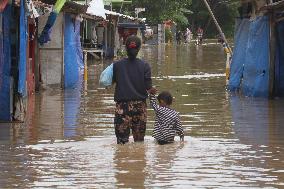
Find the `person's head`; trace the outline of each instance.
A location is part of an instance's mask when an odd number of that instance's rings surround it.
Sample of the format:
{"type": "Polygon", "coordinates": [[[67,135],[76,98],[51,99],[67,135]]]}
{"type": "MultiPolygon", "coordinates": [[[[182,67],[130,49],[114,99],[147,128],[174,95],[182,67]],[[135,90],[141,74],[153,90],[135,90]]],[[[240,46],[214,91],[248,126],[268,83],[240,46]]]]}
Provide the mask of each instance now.
{"type": "Polygon", "coordinates": [[[170,106],[172,103],[173,99],[172,95],[168,92],[166,91],[164,91],[160,93],[157,98],[159,102],[160,106],[170,106]]]}
{"type": "Polygon", "coordinates": [[[126,48],[127,54],[129,59],[135,59],[141,47],[141,39],[135,35],[133,35],[129,36],[126,40],[126,48]]]}

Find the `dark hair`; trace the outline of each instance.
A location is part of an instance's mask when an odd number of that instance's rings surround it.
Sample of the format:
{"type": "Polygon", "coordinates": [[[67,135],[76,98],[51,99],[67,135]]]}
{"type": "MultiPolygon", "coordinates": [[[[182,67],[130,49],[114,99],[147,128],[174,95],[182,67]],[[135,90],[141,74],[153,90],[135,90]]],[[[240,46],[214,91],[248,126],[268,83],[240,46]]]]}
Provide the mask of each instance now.
{"type": "Polygon", "coordinates": [[[141,43],[142,43],[140,38],[135,35],[133,35],[129,36],[126,40],[126,48],[127,54],[129,59],[135,59],[141,47],[141,43]]]}
{"type": "Polygon", "coordinates": [[[135,42],[137,46],[136,49],[140,49],[141,45],[141,43],[142,43],[140,38],[135,35],[131,35],[127,37],[126,42],[126,49],[128,49],[130,44],[133,42],[135,42]]]}
{"type": "Polygon", "coordinates": [[[157,98],[160,103],[162,99],[167,105],[171,105],[173,100],[173,99],[172,95],[168,92],[166,91],[164,91],[160,93],[157,98]]]}

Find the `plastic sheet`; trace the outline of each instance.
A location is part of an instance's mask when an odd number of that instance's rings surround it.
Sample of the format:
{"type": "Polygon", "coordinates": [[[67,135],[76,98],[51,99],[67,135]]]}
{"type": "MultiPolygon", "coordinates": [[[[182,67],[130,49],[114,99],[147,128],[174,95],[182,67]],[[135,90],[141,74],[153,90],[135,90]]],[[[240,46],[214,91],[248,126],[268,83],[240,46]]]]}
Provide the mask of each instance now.
{"type": "Polygon", "coordinates": [[[75,19],[75,27],[74,34],[75,42],[76,56],[77,62],[80,68],[83,69],[84,67],[83,57],[83,53],[81,44],[80,27],[81,24],[79,20],[75,19]]]}
{"type": "Polygon", "coordinates": [[[234,46],[234,50],[230,72],[230,74],[229,89],[232,91],[236,91],[240,89],[241,79],[242,81],[244,65],[246,57],[246,50],[248,42],[249,25],[250,25],[249,19],[245,19],[241,20],[240,19],[236,21],[235,31],[234,46]]]}
{"type": "Polygon", "coordinates": [[[82,70],[80,69],[84,67],[83,60],[83,54],[80,41],[80,22],[76,20],[71,18],[70,14],[65,14],[65,18],[64,20],[65,22],[64,35],[64,82],[65,88],[74,88],[78,84],[80,75],[82,70]]]}
{"type": "Polygon", "coordinates": [[[89,4],[89,6],[87,10],[87,13],[93,15],[102,17],[102,18],[106,19],[106,10],[104,8],[104,4],[103,0],[92,0],[89,4]]]}
{"type": "Polygon", "coordinates": [[[248,21],[247,19],[240,20],[237,26],[235,36],[235,47],[232,61],[230,77],[229,86],[229,90],[233,91],[240,90],[245,96],[262,97],[268,97],[269,93],[269,20],[267,16],[262,16],[264,17],[259,17],[252,21],[248,21]]]}
{"type": "Polygon", "coordinates": [[[27,47],[27,42],[28,37],[27,30],[27,19],[25,11],[25,2],[23,1],[21,1],[20,14],[20,21],[19,28],[20,26],[19,36],[20,34],[19,41],[19,76],[18,87],[18,91],[21,96],[26,96],[26,75],[27,55],[26,51],[27,47]]]}
{"type": "Polygon", "coordinates": [[[0,87],[0,108],[1,106],[0,115],[0,120],[3,121],[10,121],[11,117],[10,112],[11,112],[10,107],[10,86],[11,82],[10,78],[11,66],[11,59],[10,38],[10,26],[11,10],[11,6],[7,5],[4,11],[0,14],[2,17],[2,25],[0,26],[2,30],[0,34],[0,87]]]}
{"type": "Polygon", "coordinates": [[[3,27],[2,29],[3,23],[2,25],[3,21],[3,16],[1,12],[0,15],[0,90],[3,82],[3,75],[4,59],[4,54],[3,50],[4,46],[3,41],[3,27]]]}
{"type": "Polygon", "coordinates": [[[107,67],[101,74],[100,77],[99,84],[104,87],[107,87],[112,85],[113,77],[113,63],[107,67]]]}

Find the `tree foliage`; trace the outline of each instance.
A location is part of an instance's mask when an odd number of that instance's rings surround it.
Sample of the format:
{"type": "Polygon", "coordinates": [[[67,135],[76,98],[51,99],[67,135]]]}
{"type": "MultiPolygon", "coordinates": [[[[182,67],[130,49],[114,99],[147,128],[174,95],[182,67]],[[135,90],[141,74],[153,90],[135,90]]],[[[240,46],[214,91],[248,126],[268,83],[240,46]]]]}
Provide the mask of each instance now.
{"type": "MultiPolygon", "coordinates": [[[[172,20],[176,22],[178,28],[183,30],[187,27],[191,28],[192,31],[196,31],[197,27],[199,26],[203,28],[206,36],[208,37],[212,37],[218,34],[216,27],[203,1],[204,0],[133,0],[132,5],[123,7],[125,12],[126,10],[128,14],[134,15],[134,9],[138,7],[145,8],[147,11],[139,13],[139,17],[143,17],[147,18],[147,22],[151,24],[156,24],[161,23],[166,20],[172,20]]],[[[224,31],[226,35],[232,36],[233,32],[234,24],[234,20],[238,15],[237,9],[239,5],[239,0],[207,0],[216,18],[224,31]]]]}
{"type": "MultiPolygon", "coordinates": [[[[211,0],[209,1],[207,0],[215,16],[223,31],[226,35],[231,36],[233,35],[235,19],[238,15],[238,13],[237,9],[239,5],[239,1],[235,0],[228,1],[222,0],[211,0]]],[[[209,37],[213,37],[218,34],[217,28],[216,27],[203,1],[201,0],[192,0],[192,4],[191,4],[190,8],[193,12],[193,13],[189,18],[188,17],[191,28],[195,31],[198,26],[199,28],[199,26],[203,28],[206,36],[209,37]]]]}

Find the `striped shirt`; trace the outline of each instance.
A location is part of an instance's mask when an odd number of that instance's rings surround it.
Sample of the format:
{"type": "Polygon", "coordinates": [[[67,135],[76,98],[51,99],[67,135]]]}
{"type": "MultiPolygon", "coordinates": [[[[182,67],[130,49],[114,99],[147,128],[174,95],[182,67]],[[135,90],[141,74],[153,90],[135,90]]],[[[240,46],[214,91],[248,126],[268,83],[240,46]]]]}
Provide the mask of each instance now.
{"type": "Polygon", "coordinates": [[[157,141],[173,142],[174,140],[175,135],[183,136],[184,134],[179,115],[179,113],[172,109],[167,107],[159,106],[157,103],[155,95],[150,95],[150,104],[154,110],[156,115],[154,127],[153,136],[157,141]]]}

